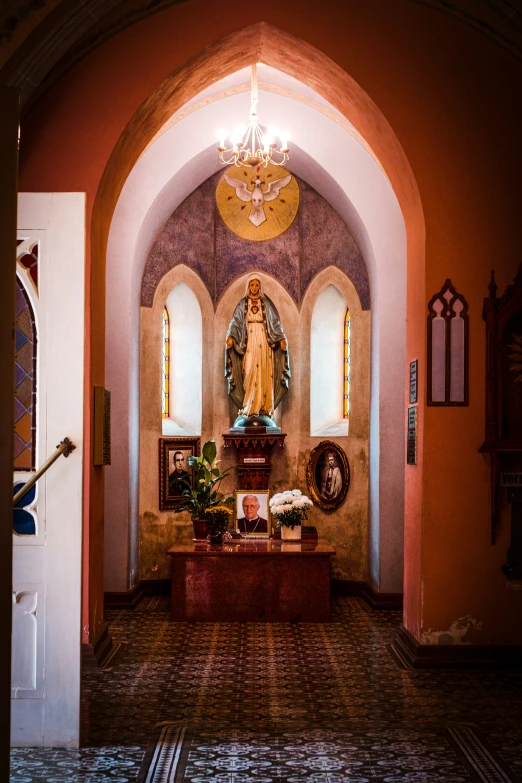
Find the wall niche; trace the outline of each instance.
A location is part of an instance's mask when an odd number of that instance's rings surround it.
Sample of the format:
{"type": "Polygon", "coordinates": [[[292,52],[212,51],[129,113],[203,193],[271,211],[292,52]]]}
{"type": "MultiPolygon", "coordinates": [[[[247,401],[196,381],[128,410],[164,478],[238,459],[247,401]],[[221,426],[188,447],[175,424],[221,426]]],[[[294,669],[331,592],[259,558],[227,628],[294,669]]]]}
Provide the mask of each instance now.
{"type": "MultiPolygon", "coordinates": [[[[289,344],[291,376],[290,388],[275,416],[286,435],[285,447],[275,456],[269,486],[273,493],[292,485],[306,491],[306,466],[311,452],[324,435],[311,432],[311,373],[312,341],[314,309],[319,297],[334,296],[342,303],[339,320],[339,394],[334,397],[342,405],[345,372],[343,347],[346,311],[350,313],[350,390],[349,435],[347,422],[332,431],[331,438],[346,452],[352,476],[349,493],[338,509],[326,512],[314,506],[309,522],[317,527],[319,535],[338,548],[332,569],[335,578],[365,581],[368,577],[368,506],[370,367],[370,291],[366,265],[359,248],[346,224],[326,200],[299,177],[300,196],[298,214],[287,230],[276,238],[260,242],[244,240],[225,227],[216,205],[216,186],[222,174],[221,170],[200,185],[172,214],[158,234],[148,257],[142,277],[140,319],[140,579],[169,578],[170,564],[164,552],[175,543],[193,538],[189,514],[159,511],[158,440],[162,435],[162,329],[164,309],[170,294],[181,284],[189,287],[201,310],[202,345],[196,361],[201,368],[201,431],[183,434],[201,436],[201,442],[215,437],[222,468],[234,463],[235,455],[223,449],[222,439],[237,414],[228,397],[224,372],[225,335],[234,309],[244,292],[248,275],[255,271],[279,312],[289,344]]],[[[240,486],[233,472],[223,491],[231,492],[240,486]]]]}

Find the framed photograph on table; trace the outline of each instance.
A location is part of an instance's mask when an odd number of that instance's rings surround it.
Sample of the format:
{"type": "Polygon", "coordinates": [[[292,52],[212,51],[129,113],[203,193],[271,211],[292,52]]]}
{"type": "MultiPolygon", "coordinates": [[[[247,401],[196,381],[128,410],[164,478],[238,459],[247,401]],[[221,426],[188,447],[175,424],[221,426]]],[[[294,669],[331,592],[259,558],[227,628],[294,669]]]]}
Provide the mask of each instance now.
{"type": "Polygon", "coordinates": [[[271,518],[269,504],[270,490],[235,490],[234,519],[235,528],[243,535],[248,536],[269,536],[271,533],[271,518]]]}
{"type": "Polygon", "coordinates": [[[176,510],[183,498],[183,494],[190,491],[192,484],[192,470],[188,464],[189,455],[199,456],[200,448],[200,439],[196,437],[171,437],[159,439],[159,506],[160,510],[176,510]]]}

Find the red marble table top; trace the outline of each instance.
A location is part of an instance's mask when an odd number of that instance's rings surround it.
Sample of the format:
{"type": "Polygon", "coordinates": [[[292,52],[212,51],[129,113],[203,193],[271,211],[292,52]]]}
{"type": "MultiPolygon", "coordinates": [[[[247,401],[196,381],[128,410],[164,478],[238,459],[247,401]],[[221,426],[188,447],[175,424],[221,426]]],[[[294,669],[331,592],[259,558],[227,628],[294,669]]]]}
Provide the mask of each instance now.
{"type": "Polygon", "coordinates": [[[308,556],[324,556],[333,555],[337,552],[330,544],[320,539],[316,541],[287,541],[268,539],[257,539],[226,542],[220,545],[214,545],[203,542],[195,542],[188,544],[176,544],[168,550],[168,554],[174,557],[191,555],[206,556],[284,556],[289,555],[308,556]]]}

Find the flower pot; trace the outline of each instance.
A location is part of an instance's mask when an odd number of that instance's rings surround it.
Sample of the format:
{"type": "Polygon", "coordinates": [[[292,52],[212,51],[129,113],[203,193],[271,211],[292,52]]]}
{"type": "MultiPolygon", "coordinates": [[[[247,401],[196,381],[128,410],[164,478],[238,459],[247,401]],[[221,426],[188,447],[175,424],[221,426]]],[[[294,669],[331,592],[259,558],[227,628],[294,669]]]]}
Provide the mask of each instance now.
{"type": "Polygon", "coordinates": [[[301,540],[301,525],[295,525],[293,529],[291,527],[283,526],[281,528],[281,536],[282,540],[301,540]]]}
{"type": "Polygon", "coordinates": [[[203,519],[197,520],[192,520],[193,524],[194,534],[194,540],[201,541],[206,541],[209,532],[208,528],[208,524],[207,520],[203,519]]]}
{"type": "Polygon", "coordinates": [[[210,530],[207,536],[208,543],[213,544],[217,544],[219,545],[223,543],[223,538],[226,531],[220,530],[210,530]]]}

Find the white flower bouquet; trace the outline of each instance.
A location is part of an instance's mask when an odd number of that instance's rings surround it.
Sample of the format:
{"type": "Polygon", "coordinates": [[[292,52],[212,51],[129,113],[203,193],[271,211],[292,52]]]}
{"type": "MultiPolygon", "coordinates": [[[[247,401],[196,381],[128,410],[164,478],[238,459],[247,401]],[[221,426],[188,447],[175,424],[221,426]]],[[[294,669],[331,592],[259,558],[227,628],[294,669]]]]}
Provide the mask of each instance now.
{"type": "Polygon", "coordinates": [[[306,521],[308,509],[313,505],[312,501],[298,489],[294,489],[275,494],[270,501],[270,509],[271,513],[277,520],[278,527],[288,527],[293,530],[295,526],[301,525],[303,520],[306,521]]]}

